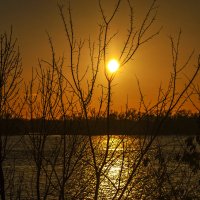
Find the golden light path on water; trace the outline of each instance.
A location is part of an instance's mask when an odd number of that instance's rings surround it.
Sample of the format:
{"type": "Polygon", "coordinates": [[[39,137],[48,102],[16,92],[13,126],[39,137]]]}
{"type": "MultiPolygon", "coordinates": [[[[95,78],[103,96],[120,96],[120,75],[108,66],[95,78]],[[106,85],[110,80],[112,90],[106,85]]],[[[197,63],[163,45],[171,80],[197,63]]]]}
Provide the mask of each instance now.
{"type": "MultiPolygon", "coordinates": [[[[139,145],[139,138],[133,137],[123,136],[117,135],[119,136],[102,136],[94,137],[94,143],[98,145],[98,150],[100,150],[99,160],[99,164],[101,165],[106,155],[106,162],[104,166],[102,171],[101,188],[102,194],[102,198],[106,196],[106,199],[112,199],[111,197],[113,196],[123,188],[125,184],[129,177],[129,173],[131,172],[131,166],[133,166],[133,161],[136,159],[139,145]],[[106,154],[107,151],[107,156],[106,154]]],[[[137,180],[139,175],[135,175],[135,180],[137,180]]],[[[134,189],[137,190],[137,187],[134,189]]],[[[142,181],[142,179],[139,180],[142,181]]]]}

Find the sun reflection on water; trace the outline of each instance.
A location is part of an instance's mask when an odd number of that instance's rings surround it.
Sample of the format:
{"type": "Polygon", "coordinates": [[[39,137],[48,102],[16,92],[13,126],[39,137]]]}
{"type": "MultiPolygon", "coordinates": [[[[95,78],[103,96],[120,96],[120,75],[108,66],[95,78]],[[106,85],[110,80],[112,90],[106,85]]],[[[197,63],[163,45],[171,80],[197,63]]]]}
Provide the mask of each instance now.
{"type": "Polygon", "coordinates": [[[136,153],[139,142],[138,138],[131,137],[131,139],[129,138],[130,137],[118,135],[120,136],[110,136],[106,135],[108,136],[101,136],[93,138],[95,143],[98,147],[99,155],[99,162],[101,165],[101,161],[107,156],[105,165],[103,166],[101,184],[101,191],[102,198],[106,196],[106,199],[109,199],[109,197],[115,196],[116,192],[121,190],[126,182],[128,178],[130,170],[130,166],[132,165],[132,162],[136,153]],[[106,156],[106,152],[107,150],[107,154],[106,156]]]}

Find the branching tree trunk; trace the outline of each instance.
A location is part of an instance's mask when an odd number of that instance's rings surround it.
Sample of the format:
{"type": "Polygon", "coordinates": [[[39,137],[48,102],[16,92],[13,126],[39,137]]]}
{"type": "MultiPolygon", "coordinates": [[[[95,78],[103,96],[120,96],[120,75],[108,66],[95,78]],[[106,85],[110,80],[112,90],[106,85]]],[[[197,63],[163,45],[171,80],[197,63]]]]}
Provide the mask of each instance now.
{"type": "Polygon", "coordinates": [[[8,138],[7,133],[8,135],[9,130],[5,130],[7,120],[17,116],[17,114],[20,110],[18,102],[19,100],[19,86],[22,79],[21,76],[22,75],[21,60],[19,49],[17,46],[17,39],[13,40],[12,27],[9,33],[5,33],[0,35],[0,126],[1,124],[0,131],[0,195],[2,200],[6,199],[4,169],[3,167],[6,156],[6,152],[8,151],[7,146],[8,138]]]}
{"type": "MultiPolygon", "coordinates": [[[[110,118],[111,96],[111,92],[112,82],[116,74],[110,76],[107,71],[107,56],[110,43],[117,34],[112,34],[109,37],[109,30],[111,26],[112,22],[116,15],[120,7],[122,0],[118,0],[109,18],[105,15],[101,1],[99,1],[99,7],[101,12],[102,20],[100,27],[99,35],[98,39],[97,56],[96,62],[94,65],[94,46],[89,45],[90,47],[91,67],[91,71],[92,77],[90,81],[86,80],[86,75],[89,69],[89,67],[81,78],[79,74],[82,72],[80,62],[81,51],[84,44],[81,40],[78,44],[75,36],[70,4],[68,10],[68,17],[69,21],[66,21],[64,13],[63,6],[59,5],[60,14],[64,25],[65,31],[67,37],[67,41],[69,46],[70,58],[69,64],[71,72],[71,79],[64,75],[63,76],[68,82],[73,92],[77,97],[79,102],[86,121],[86,129],[89,136],[89,143],[93,162],[92,165],[94,167],[94,171],[96,179],[94,197],[97,200],[99,197],[99,193],[101,185],[101,179],[107,167],[105,167],[107,164],[109,159],[108,158],[110,143],[110,118]],[[91,134],[91,129],[89,123],[89,106],[92,100],[93,95],[96,82],[97,74],[102,63],[104,68],[104,73],[108,83],[108,88],[106,104],[106,113],[107,118],[106,127],[107,134],[106,147],[104,154],[100,162],[95,151],[95,145],[93,142],[91,134]],[[89,82],[88,87],[86,91],[83,81],[89,82]]],[[[146,37],[146,33],[150,30],[152,26],[156,16],[156,11],[154,14],[156,0],[154,0],[147,13],[140,27],[134,33],[133,24],[133,9],[129,0],[128,5],[130,13],[130,17],[128,35],[120,54],[119,59],[121,68],[123,66],[131,60],[140,46],[153,38],[158,34],[159,34],[160,30],[146,37]],[[153,17],[150,16],[153,14],[153,17]]],[[[101,104],[99,105],[100,109],[101,109],[101,104]]],[[[88,44],[91,44],[90,40],[88,44]]]]}

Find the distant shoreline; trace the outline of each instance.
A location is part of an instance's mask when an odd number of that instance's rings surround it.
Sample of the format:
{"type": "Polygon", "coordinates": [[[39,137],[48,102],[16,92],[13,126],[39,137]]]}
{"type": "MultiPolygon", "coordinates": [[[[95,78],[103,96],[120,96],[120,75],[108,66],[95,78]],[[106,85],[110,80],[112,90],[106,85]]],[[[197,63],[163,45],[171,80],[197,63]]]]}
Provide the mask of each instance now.
{"type": "MultiPolygon", "coordinates": [[[[90,132],[92,134],[87,134],[86,122],[84,119],[78,120],[68,120],[64,121],[60,120],[47,120],[35,119],[31,121],[22,119],[4,119],[0,121],[0,135],[28,135],[28,133],[38,133],[52,135],[64,135],[62,134],[71,135],[107,135],[106,123],[106,119],[102,119],[98,120],[91,119],[89,120],[90,132]]],[[[128,120],[110,119],[110,129],[109,134],[112,135],[148,135],[153,135],[160,122],[159,120],[157,121],[150,119],[146,119],[138,121],[132,120],[128,120]]],[[[174,119],[168,118],[162,126],[157,134],[160,135],[200,135],[200,123],[198,117],[183,117],[178,119],[174,119]]]]}

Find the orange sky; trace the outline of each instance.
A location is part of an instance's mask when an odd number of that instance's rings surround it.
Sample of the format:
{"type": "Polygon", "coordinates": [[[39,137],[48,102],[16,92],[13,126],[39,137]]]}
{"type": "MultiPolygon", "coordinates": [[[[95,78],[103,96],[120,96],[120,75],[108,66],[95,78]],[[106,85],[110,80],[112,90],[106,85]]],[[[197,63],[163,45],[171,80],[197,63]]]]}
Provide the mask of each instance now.
{"type": "MultiPolygon", "coordinates": [[[[160,82],[166,83],[169,79],[171,67],[171,57],[169,35],[177,36],[179,29],[183,30],[180,57],[180,63],[183,62],[193,49],[195,49],[194,59],[192,59],[191,66],[186,73],[190,74],[197,59],[197,56],[200,51],[200,11],[200,0],[161,0],[157,3],[159,7],[157,19],[152,30],[155,30],[161,26],[164,26],[159,36],[143,46],[138,51],[134,57],[134,60],[130,62],[118,72],[113,83],[113,109],[123,109],[128,95],[130,107],[138,107],[139,98],[136,80],[136,75],[139,79],[147,101],[152,101],[156,95],[160,82]]],[[[50,51],[47,36],[45,32],[48,31],[53,39],[57,55],[66,55],[67,53],[65,38],[62,22],[58,13],[57,4],[57,0],[7,0],[5,1],[0,1],[0,31],[3,32],[13,25],[15,35],[18,39],[19,44],[23,60],[24,74],[27,80],[29,79],[32,67],[37,68],[37,62],[38,58],[46,59],[50,59],[50,51]]],[[[72,0],[72,12],[75,29],[77,36],[87,40],[90,35],[93,40],[97,34],[98,23],[101,23],[97,1],[95,0],[72,0]]],[[[128,14],[126,3],[122,4],[110,31],[117,31],[118,35],[112,42],[109,49],[109,53],[108,57],[118,57],[120,51],[120,47],[123,43],[126,34],[128,14]]],[[[132,1],[135,11],[134,15],[136,22],[136,27],[141,21],[145,13],[152,0],[138,0],[132,1]]],[[[108,15],[113,7],[114,0],[110,1],[102,0],[104,8],[108,15]]],[[[106,85],[105,78],[102,73],[98,79],[101,84],[106,85]]],[[[86,54],[82,63],[87,64],[86,54]]],[[[183,79],[181,84],[184,84],[183,79]]]]}

